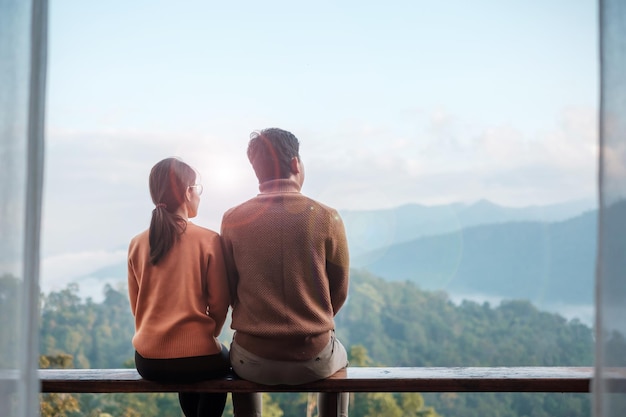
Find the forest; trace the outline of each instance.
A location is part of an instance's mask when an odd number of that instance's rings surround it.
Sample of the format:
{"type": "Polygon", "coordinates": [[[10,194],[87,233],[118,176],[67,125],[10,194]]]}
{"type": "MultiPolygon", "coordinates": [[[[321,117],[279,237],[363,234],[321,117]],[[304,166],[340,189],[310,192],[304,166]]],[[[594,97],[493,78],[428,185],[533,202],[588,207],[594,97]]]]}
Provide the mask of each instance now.
{"type": "MultiPolygon", "coordinates": [[[[453,303],[444,291],[422,291],[414,282],[388,282],[364,271],[352,270],[349,299],[336,320],[338,336],[350,351],[350,366],[591,366],[593,359],[593,330],[577,320],[567,320],[557,314],[542,312],[527,301],[519,300],[506,301],[496,306],[465,301],[458,305],[453,303]]],[[[134,330],[125,288],[104,287],[104,299],[100,302],[80,299],[78,285],[72,284],[63,290],[41,295],[41,328],[40,339],[41,367],[112,368],[133,367],[133,349],[130,341],[134,330]]],[[[586,394],[487,393],[475,394],[406,394],[373,393],[352,395],[350,415],[355,417],[394,416],[464,416],[471,417],[502,416],[507,417],[540,416],[588,416],[590,412],[590,396],[586,394]]],[[[41,397],[42,417],[98,417],[181,416],[175,394],[46,394],[41,397]]],[[[305,394],[264,394],[264,416],[314,416],[315,395],[305,394]]],[[[15,278],[4,276],[0,278],[0,299],[15,300],[15,278]]],[[[0,311],[2,326],[11,326],[9,310],[0,311]]],[[[220,339],[227,345],[231,335],[229,328],[220,339]]],[[[224,416],[233,416],[229,401],[224,416]]],[[[10,303],[2,302],[2,309],[10,309],[10,303]]]]}

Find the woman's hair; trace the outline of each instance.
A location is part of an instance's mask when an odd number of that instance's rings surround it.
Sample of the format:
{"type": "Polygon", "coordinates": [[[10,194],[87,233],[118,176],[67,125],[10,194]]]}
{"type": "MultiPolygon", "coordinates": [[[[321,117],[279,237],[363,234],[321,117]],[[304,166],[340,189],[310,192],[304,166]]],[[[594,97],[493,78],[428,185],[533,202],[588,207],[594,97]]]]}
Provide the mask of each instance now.
{"type": "Polygon", "coordinates": [[[168,252],[186,228],[187,221],[175,213],[180,206],[185,202],[186,192],[189,186],[194,184],[196,179],[196,172],[187,164],[176,158],[166,158],[154,165],[149,175],[149,188],[152,200],[156,206],[153,211],[149,230],[150,260],[153,265],[157,264],[168,252]]]}

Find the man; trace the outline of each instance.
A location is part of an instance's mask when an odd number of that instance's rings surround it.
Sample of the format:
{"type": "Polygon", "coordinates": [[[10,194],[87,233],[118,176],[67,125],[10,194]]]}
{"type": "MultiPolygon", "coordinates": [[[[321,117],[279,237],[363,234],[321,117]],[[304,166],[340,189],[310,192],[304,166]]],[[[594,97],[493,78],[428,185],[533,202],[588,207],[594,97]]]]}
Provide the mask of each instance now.
{"type": "MultiPolygon", "coordinates": [[[[263,384],[301,384],[325,378],[347,366],[346,348],[336,339],[334,332],[334,317],[345,302],[348,293],[349,273],[349,255],[343,222],[335,210],[303,195],[300,191],[304,181],[304,168],[299,155],[299,140],[291,133],[275,127],[251,134],[247,154],[259,181],[260,194],[224,213],[221,231],[230,286],[232,307],[232,327],[235,331],[230,351],[232,367],[240,377],[263,384]]],[[[318,405],[320,416],[328,415],[327,404],[333,404],[330,398],[320,393],[318,405]]],[[[339,400],[340,415],[347,416],[348,394],[344,392],[339,400]]]]}

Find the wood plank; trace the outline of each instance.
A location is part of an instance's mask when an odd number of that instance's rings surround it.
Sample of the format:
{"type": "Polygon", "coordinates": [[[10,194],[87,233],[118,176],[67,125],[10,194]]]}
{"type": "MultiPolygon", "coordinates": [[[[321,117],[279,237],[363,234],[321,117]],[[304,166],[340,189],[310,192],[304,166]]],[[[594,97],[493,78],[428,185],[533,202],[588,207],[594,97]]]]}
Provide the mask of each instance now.
{"type": "MultiPolygon", "coordinates": [[[[350,367],[324,380],[295,386],[266,386],[239,379],[232,375],[222,379],[186,384],[182,383],[166,384],[143,380],[134,369],[82,369],[38,370],[43,392],[92,393],[127,392],[174,392],[181,391],[204,392],[467,392],[590,392],[593,368],[586,367],[381,367],[350,367]]],[[[621,371],[614,374],[614,382],[623,386],[626,380],[626,372],[621,371]]]]}

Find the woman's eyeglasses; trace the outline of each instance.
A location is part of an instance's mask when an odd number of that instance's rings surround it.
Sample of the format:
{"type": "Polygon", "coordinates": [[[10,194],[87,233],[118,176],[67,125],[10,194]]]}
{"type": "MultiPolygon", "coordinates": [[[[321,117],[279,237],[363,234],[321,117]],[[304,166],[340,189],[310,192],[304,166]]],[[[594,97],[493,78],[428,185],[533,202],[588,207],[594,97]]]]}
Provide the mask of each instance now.
{"type": "Polygon", "coordinates": [[[188,188],[194,188],[197,194],[197,195],[201,195],[203,191],[203,187],[202,184],[196,184],[188,186],[188,188]]]}

